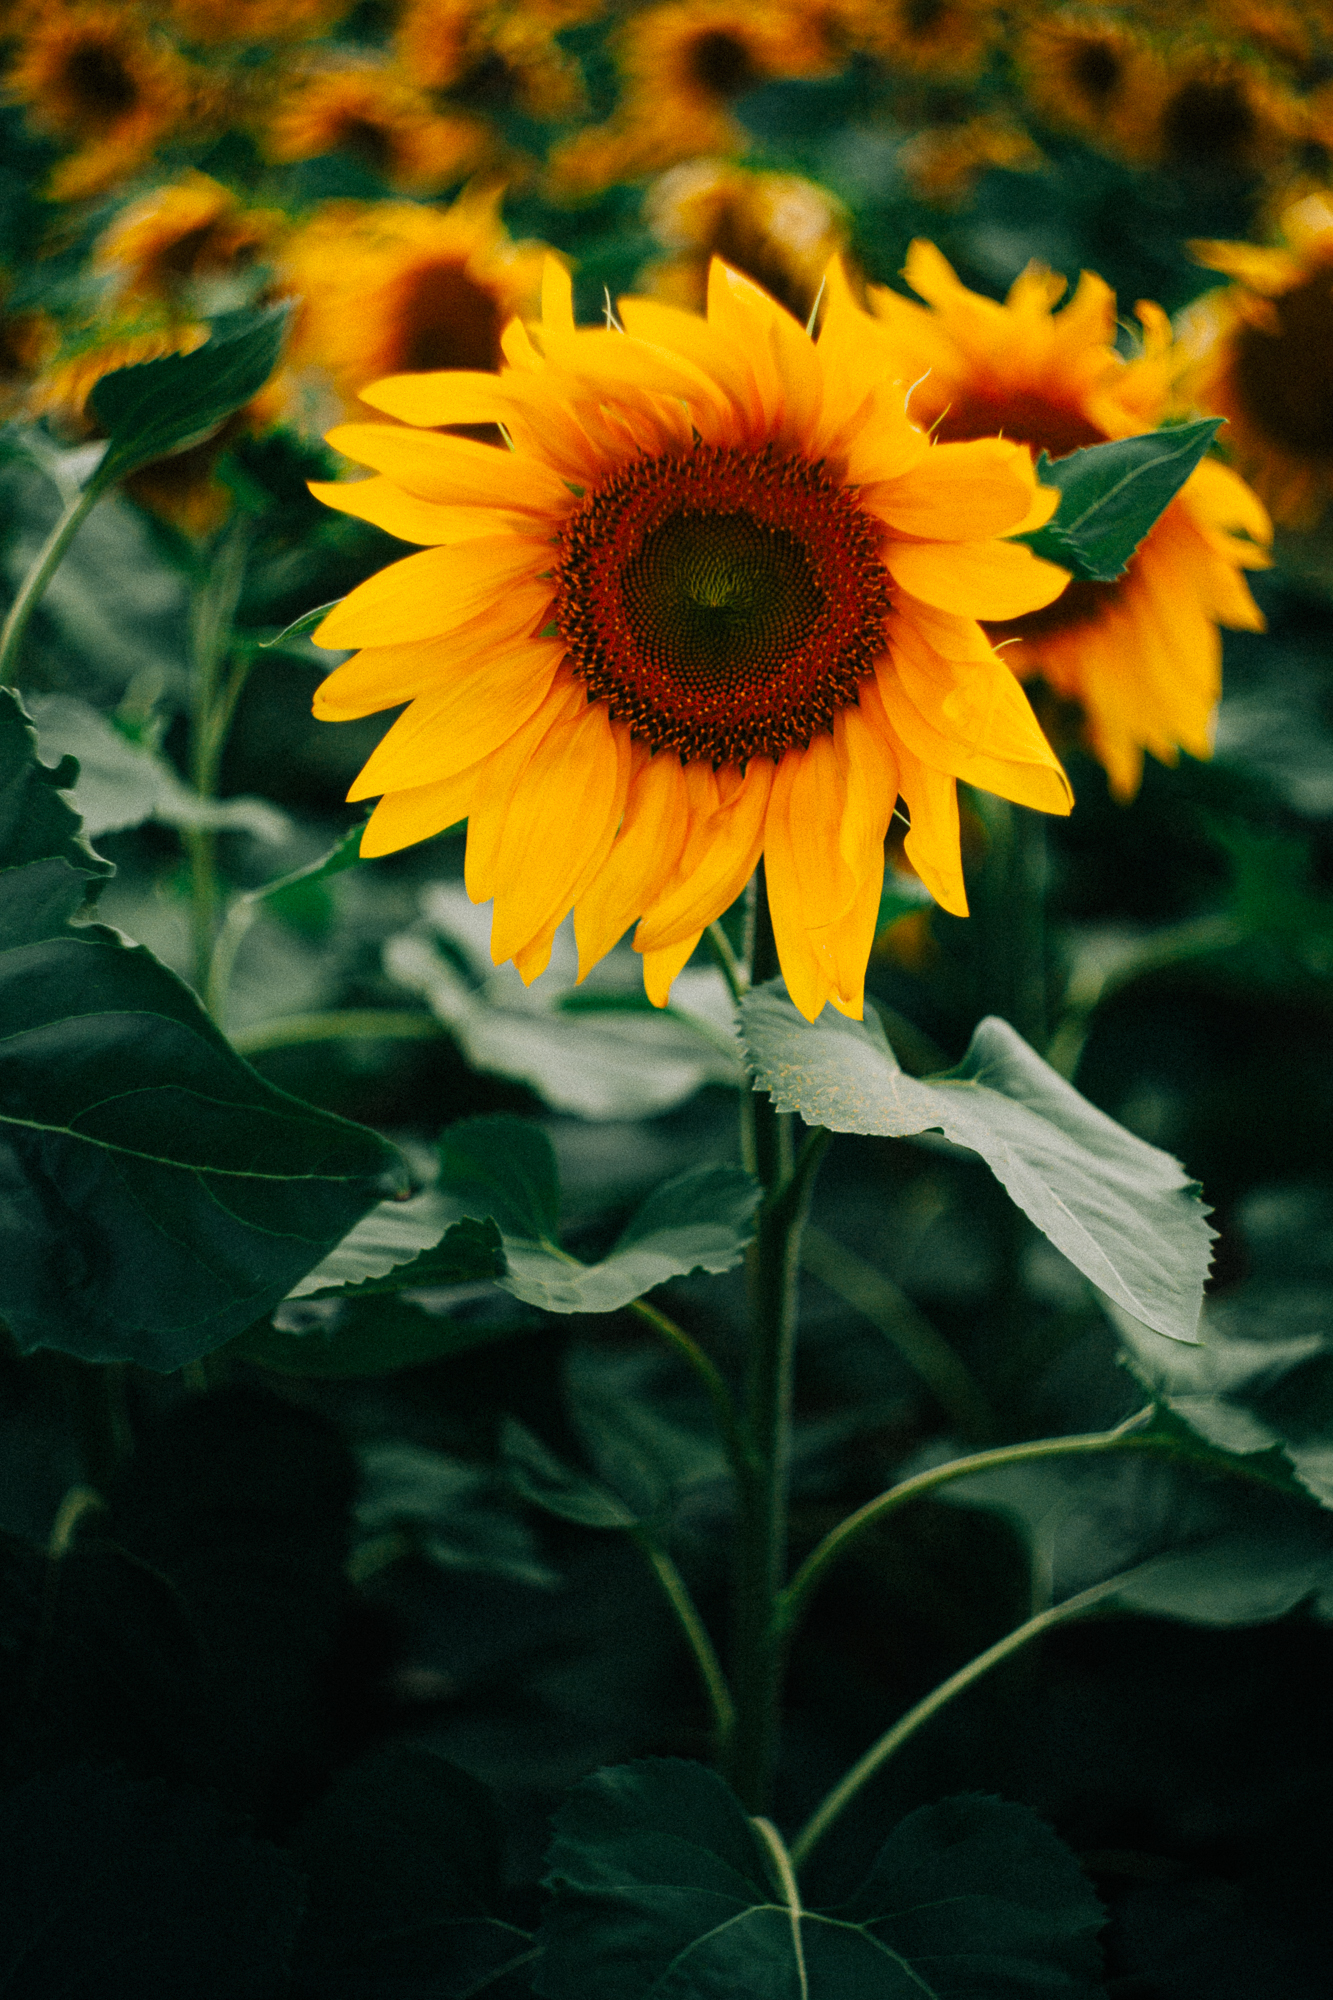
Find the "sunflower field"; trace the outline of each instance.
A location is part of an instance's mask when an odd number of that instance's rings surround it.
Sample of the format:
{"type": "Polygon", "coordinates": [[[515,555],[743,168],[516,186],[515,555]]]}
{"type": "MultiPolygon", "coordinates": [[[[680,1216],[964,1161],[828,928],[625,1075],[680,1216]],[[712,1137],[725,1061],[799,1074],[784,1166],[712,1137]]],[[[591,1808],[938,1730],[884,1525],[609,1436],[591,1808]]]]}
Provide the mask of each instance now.
{"type": "Polygon", "coordinates": [[[637,0],[7,0],[0,15],[0,1747],[0,1992],[12,2000],[1325,2000],[1333,1941],[1333,1065],[1333,11],[1326,0],[637,0]]]}

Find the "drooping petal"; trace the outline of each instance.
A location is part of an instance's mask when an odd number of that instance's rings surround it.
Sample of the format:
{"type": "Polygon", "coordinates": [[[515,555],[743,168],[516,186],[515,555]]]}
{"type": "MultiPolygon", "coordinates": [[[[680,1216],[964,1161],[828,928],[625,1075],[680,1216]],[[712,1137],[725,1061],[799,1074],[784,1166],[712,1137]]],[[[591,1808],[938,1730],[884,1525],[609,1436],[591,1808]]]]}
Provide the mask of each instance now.
{"type": "Polygon", "coordinates": [[[378,477],[348,482],[308,482],[311,493],[331,508],[372,523],[402,540],[432,546],[493,536],[501,528],[511,528],[521,532],[532,525],[520,515],[506,516],[492,506],[444,505],[419,498],[388,478],[378,477]]]}
{"type": "Polygon", "coordinates": [[[732,797],[712,814],[693,821],[678,870],[678,881],[646,910],[635,934],[635,948],[641,952],[661,950],[699,932],[724,912],[737,897],[753,873],[762,847],[764,818],[774,767],[768,759],[752,759],[732,797]]]}
{"type": "Polygon", "coordinates": [[[904,748],[899,755],[902,789],[911,817],[911,829],[904,842],[905,855],[936,901],[947,911],[962,918],[969,914],[962,870],[959,816],[955,779],[919,760],[904,748]]]}
{"type": "Polygon", "coordinates": [[[647,908],[676,871],[690,825],[688,793],[679,759],[668,751],[645,759],[631,779],[623,822],[603,868],[575,907],[575,927],[581,980],[647,908]]]}
{"type": "Polygon", "coordinates": [[[477,781],[478,769],[475,765],[455,773],[449,778],[387,794],[373,811],[363,834],[359,851],[365,859],[387,854],[430,838],[466,818],[477,781]]]}
{"type": "Polygon", "coordinates": [[[701,930],[688,936],[671,946],[643,954],[643,975],[646,994],[653,1005],[660,1008],[669,1004],[671,985],[696,949],[702,934],[701,930]]]}

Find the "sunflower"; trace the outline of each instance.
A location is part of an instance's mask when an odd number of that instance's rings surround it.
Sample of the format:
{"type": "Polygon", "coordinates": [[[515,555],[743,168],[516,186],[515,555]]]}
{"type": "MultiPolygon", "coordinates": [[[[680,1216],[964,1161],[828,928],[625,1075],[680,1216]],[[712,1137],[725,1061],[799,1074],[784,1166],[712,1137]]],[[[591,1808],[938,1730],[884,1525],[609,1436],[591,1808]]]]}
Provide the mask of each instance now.
{"type": "Polygon", "coordinates": [[[407,192],[430,193],[465,178],[492,156],[494,143],[485,122],[464,114],[438,114],[419,92],[387,68],[367,62],[312,71],[285,92],[264,136],[265,149],[275,161],[297,161],[339,152],[349,153],[391,186],[407,192]]]}
{"type": "Polygon", "coordinates": [[[303,299],[289,356],[292,371],[314,367],[331,379],[344,405],[352,405],[364,385],[388,374],[455,368],[490,371],[501,364],[501,329],[514,314],[537,307],[544,251],[509,239],[499,218],[500,188],[466,191],[445,211],[407,203],[329,203],[291,237],[278,261],[278,283],[303,299]]]}
{"type": "Polygon", "coordinates": [[[223,282],[246,272],[276,240],[285,220],[274,211],[247,210],[232,191],[199,172],[152,191],[126,206],[93,246],[92,267],[107,277],[113,294],[120,299],[173,299],[202,284],[223,282]]]}
{"type": "MultiPolygon", "coordinates": [[[[1076,582],[1056,604],[987,624],[1021,678],[1039,674],[1055,692],[1080,702],[1092,751],[1105,766],[1114,795],[1128,800],[1139,788],[1144,750],[1173,763],[1179,748],[1207,757],[1222,671],[1219,625],[1259,630],[1262,621],[1241,572],[1262,564],[1270,529],[1263,508],[1237,475],[1213,460],[1201,463],[1145,538],[1122,579],[1106,584],[1076,582]]],[[[914,386],[912,412],[941,438],[964,441],[998,431],[1050,456],[1153,429],[1172,411],[1171,330],[1159,308],[1141,303],[1142,345],[1137,357],[1126,361],[1115,350],[1115,298],[1103,281],[1085,271],[1069,305],[1055,313],[1065,281],[1033,265],[1017,279],[1003,305],[967,290],[935,247],[919,240],[910,249],[904,276],[924,307],[886,289],[871,288],[871,307],[891,334],[914,386]]]]}
{"type": "Polygon", "coordinates": [[[553,38],[559,24],[528,5],[486,6],[475,0],[410,0],[396,30],[395,45],[400,66],[423,89],[446,93],[452,102],[474,110],[493,112],[517,109],[536,119],[576,117],[585,103],[581,73],[553,38]]]}
{"type": "Polygon", "coordinates": [[[288,43],[312,39],[325,33],[351,11],[356,0],[167,0],[166,13],[184,40],[208,45],[288,43]]]}
{"type": "Polygon", "coordinates": [[[1020,82],[1032,111],[1052,129],[1070,131],[1104,150],[1134,162],[1155,158],[1162,110],[1168,87],[1168,71],[1158,51],[1138,32],[1115,17],[1091,10],[1076,9],[1040,10],[1015,45],[1015,59],[1020,82]]]}
{"type": "Polygon", "coordinates": [[[608,124],[580,131],[553,153],[549,164],[551,189],[559,196],[590,194],[616,181],[659,172],[689,157],[741,152],[749,136],[731,114],[734,101],[760,84],[780,77],[810,77],[828,74],[834,66],[826,16],[777,0],[758,5],[738,0],[674,0],[638,11],[621,29],[614,44],[626,87],[621,105],[608,124]]]}
{"type": "Polygon", "coordinates": [[[1314,524],[1333,496],[1333,197],[1321,192],[1290,206],[1281,218],[1285,247],[1265,248],[1244,243],[1196,242],[1189,247],[1199,262],[1236,280],[1232,286],[1209,294],[1190,309],[1181,335],[1187,363],[1182,386],[1195,401],[1229,419],[1225,439],[1236,461],[1281,524],[1298,527],[1314,524]]]}
{"type": "Polygon", "coordinates": [[[839,33],[852,48],[875,57],[889,69],[950,78],[972,75],[979,68],[999,35],[1002,21],[993,0],[840,0],[833,11],[839,33]]]}
{"type": "Polygon", "coordinates": [[[57,199],[72,199],[95,193],[138,166],[167,135],[184,123],[194,104],[193,77],[180,56],[155,37],[133,6],[72,6],[46,10],[25,32],[7,78],[6,96],[26,106],[31,123],[61,139],[79,141],[79,149],[55,170],[50,190],[57,199]]]}
{"type": "Polygon", "coordinates": [[[1170,49],[1170,82],[1162,98],[1156,128],[1156,159],[1165,166],[1250,171],[1274,165],[1303,136],[1306,121],[1303,104],[1268,73],[1265,65],[1234,51],[1177,42],[1170,49]]]}
{"type": "Polygon", "coordinates": [[[338,720],[409,702],[352,787],[357,798],[381,795],[362,852],[389,853],[468,817],[466,883],[474,901],[494,900],[492,954],[531,980],[547,965],[554,931],[572,907],[585,975],[635,920],[648,995],[659,1005],[708,924],[732,903],[763,856],[780,960],[794,1001],[812,1019],[826,1002],[858,1016],[882,880],[885,832],[899,790],[911,806],[911,861],[942,903],[964,912],[955,781],[959,776],[1046,810],[1069,810],[1069,787],[1020,690],[975,623],[1051,603],[1067,576],[999,536],[1049,517],[1055,495],[1037,489],[1028,452],[999,440],[938,447],[909,421],[884,338],[832,264],[818,344],[761,290],[715,261],[705,319],[641,297],[620,302],[622,329],[575,330],[567,273],[549,261],[536,339],[514,321],[505,332],[506,370],[391,377],[364,395],[402,424],[343,426],[330,441],[380,476],[313,489],[328,502],[426,547],[357,588],[318,628],[319,644],[365,649],[331,673],[316,696],[316,714],[338,720]],[[512,453],[437,434],[431,426],[503,422],[512,453]]]}
{"type": "Polygon", "coordinates": [[[693,311],[705,309],[709,265],[714,254],[758,283],[802,322],[808,319],[830,259],[845,247],[849,223],[840,205],[826,190],[796,175],[751,172],[722,160],[706,159],[687,162],[665,173],[650,189],[644,213],[654,236],[672,254],[651,264],[640,279],[648,294],[693,311]]]}
{"type": "Polygon", "coordinates": [[[992,168],[1029,172],[1042,164],[1043,156],[1028,132],[1005,116],[980,115],[961,124],[923,129],[904,144],[898,155],[898,166],[919,196],[938,205],[954,205],[967,197],[979,177],[992,168]]]}

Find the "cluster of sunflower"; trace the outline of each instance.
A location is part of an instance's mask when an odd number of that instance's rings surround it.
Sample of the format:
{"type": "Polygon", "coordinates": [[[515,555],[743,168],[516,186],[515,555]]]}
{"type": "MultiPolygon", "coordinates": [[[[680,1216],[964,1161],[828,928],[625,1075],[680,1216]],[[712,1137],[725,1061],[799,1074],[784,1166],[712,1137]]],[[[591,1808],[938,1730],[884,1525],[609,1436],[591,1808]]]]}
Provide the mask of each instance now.
{"type": "MultiPolygon", "coordinates": [[[[575,327],[565,262],[504,228],[502,160],[489,139],[448,152],[445,131],[494,131],[463,103],[501,89],[535,116],[577,118],[583,86],[559,38],[596,12],[575,0],[519,8],[409,0],[390,21],[396,63],[343,60],[340,0],[173,0],[169,6],[12,10],[9,95],[76,148],[56,164],[53,194],[81,201],[89,248],[59,307],[12,312],[4,333],[11,412],[87,436],[89,391],[110,370],[202,343],[217,313],[286,298],[295,308],[284,362],[256,400],[202,446],[136,474],[132,496],[206,538],[233,504],[217,462],[238,431],[325,435],[339,455],[318,497],[423,550],[371,578],[325,621],[321,643],[360,650],[320,688],[316,712],[333,720],[405,705],[352,793],[379,799],[364,851],[381,854],[468,819],[467,886],[496,907],[494,951],[535,977],[572,908],[585,971],[634,923],[655,1000],[764,856],[782,969],[798,1006],[858,1012],[895,800],[911,814],[905,856],[944,908],[964,912],[956,781],[1045,810],[1068,811],[1069,713],[1122,799],[1137,791],[1144,756],[1207,755],[1220,684],[1221,628],[1261,625],[1243,572],[1265,562],[1272,525],[1317,520],[1333,485],[1328,353],[1333,326],[1333,200],[1314,192],[1288,206],[1283,247],[1198,243],[1196,258],[1230,279],[1173,326],[1151,303],[1118,328],[1114,294],[1089,272],[1063,306],[1064,281],[1031,265],[1000,302],[968,289],[930,241],[912,242],[899,289],[865,281],[839,203],[808,179],[734,164],[730,103],[763,78],[826,75],[856,49],[906,69],[979,68],[1002,28],[1035,77],[1094,32],[1124,54],[1132,30],[1111,17],[971,5],[793,8],[692,0],[635,9],[609,23],[625,83],[610,119],[575,130],[551,161],[569,179],[579,148],[619,145],[617,175],[666,166],[648,192],[646,216],[660,251],[602,328],[575,327]],[[1056,504],[1035,463],[1199,413],[1224,416],[1226,455],[1200,463],[1115,583],[1075,582],[1011,537],[1040,526],[1056,504]],[[274,161],[362,144],[379,178],[428,189],[490,164],[451,201],[263,198],[263,181],[172,162],[172,145],[237,126],[241,106],[274,161]],[[1040,684],[1050,747],[1021,683],[1040,684]]],[[[1298,9],[1233,8],[1217,15],[1251,42],[1298,9]]],[[[1164,5],[1154,32],[1185,33],[1164,5]]]]}

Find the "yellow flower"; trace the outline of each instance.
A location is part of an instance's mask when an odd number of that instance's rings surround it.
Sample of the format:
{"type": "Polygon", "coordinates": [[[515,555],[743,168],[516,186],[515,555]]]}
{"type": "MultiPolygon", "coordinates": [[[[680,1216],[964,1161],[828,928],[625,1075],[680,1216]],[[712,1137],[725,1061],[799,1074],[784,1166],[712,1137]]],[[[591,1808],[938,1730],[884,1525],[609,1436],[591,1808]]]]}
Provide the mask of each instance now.
{"type": "Polygon", "coordinates": [[[50,190],[57,199],[72,199],[95,193],[140,165],[162,139],[185,122],[195,98],[191,73],[179,55],[151,34],[142,16],[134,6],[55,7],[44,12],[25,33],[7,79],[6,96],[27,106],[31,122],[63,139],[80,141],[79,150],[57,167],[50,190]]]}
{"type": "Polygon", "coordinates": [[[1190,309],[1181,337],[1187,363],[1182,385],[1193,401],[1229,419],[1223,439],[1278,521],[1295,527],[1315,522],[1333,496],[1333,198],[1321,192],[1290,206],[1281,219],[1286,247],[1266,248],[1238,242],[1197,242],[1189,246],[1198,261],[1235,279],[1233,286],[1209,294],[1190,309]]]}
{"type": "Polygon", "coordinates": [[[759,283],[802,322],[808,319],[829,261],[847,243],[848,223],[840,205],[826,190],[796,175],[750,172],[721,160],[707,159],[687,162],[665,173],[650,190],[644,213],[655,238],[672,254],[650,265],[639,282],[650,295],[690,310],[704,311],[709,264],[714,255],[759,283]]]}
{"type": "Polygon", "coordinates": [[[491,156],[495,147],[483,121],[460,114],[436,114],[423,96],[389,70],[367,63],[314,71],[284,93],[265,134],[266,151],[277,161],[298,161],[344,150],[357,158],[390,185],[407,192],[430,193],[466,177],[491,156]]]}
{"type": "Polygon", "coordinates": [[[351,11],[354,0],[168,0],[167,13],[184,40],[205,44],[247,43],[252,44],[287,43],[309,39],[324,33],[351,11]]]}
{"type": "Polygon", "coordinates": [[[1038,10],[1030,27],[1019,36],[1014,53],[1020,79],[1032,110],[1053,128],[1074,132],[1101,148],[1132,161],[1145,161],[1156,156],[1162,107],[1167,89],[1167,69],[1158,51],[1129,26],[1098,11],[1072,8],[1052,11],[1038,10]]]}
{"type": "Polygon", "coordinates": [[[480,112],[518,109],[539,120],[575,117],[585,105],[581,73],[553,38],[560,24],[528,5],[486,6],[483,0],[410,0],[396,31],[395,44],[401,69],[422,89],[448,93],[455,102],[480,112]]]}
{"type": "Polygon", "coordinates": [[[1164,165],[1249,170],[1274,164],[1304,135],[1305,113],[1301,102],[1264,71],[1264,67],[1240,53],[1180,42],[1170,48],[1170,83],[1161,104],[1155,157],[1164,165]]]}
{"type": "Polygon", "coordinates": [[[156,189],[126,206],[98,239],[92,252],[92,268],[106,274],[117,298],[172,298],[198,282],[224,279],[245,271],[275,242],[284,220],[274,211],[246,210],[235,193],[203,174],[193,173],[176,183],[156,189]]]}
{"type": "Polygon", "coordinates": [[[492,955],[531,979],[546,966],[555,929],[573,907],[583,973],[636,921],[648,995],[659,1005],[708,924],[730,906],[763,856],[781,965],[796,1005],[812,1019],[826,1002],[858,1016],[881,886],[885,832],[900,789],[911,807],[911,862],[946,906],[964,911],[955,780],[960,777],[1046,810],[1068,810],[1069,787],[1019,688],[975,622],[1049,604],[1067,576],[1001,536],[1049,517],[1055,495],[1037,489],[1028,452],[998,439],[940,447],[908,420],[889,344],[831,265],[819,342],[744,277],[714,263],[706,320],[645,298],[621,301],[619,328],[575,330],[567,274],[551,259],[536,334],[510,323],[503,374],[453,372],[389,378],[364,394],[401,424],[343,426],[330,440],[379,476],[315,489],[322,498],[425,548],[360,585],[320,626],[319,644],[365,649],[331,673],[316,696],[316,714],[338,720],[409,702],[352,787],[356,798],[380,795],[362,851],[391,852],[468,817],[466,883],[474,901],[494,900],[492,955]],[[437,434],[434,426],[503,422],[512,453],[437,434]]]}
{"type": "Polygon", "coordinates": [[[329,203],[291,237],[278,262],[279,283],[303,300],[288,358],[293,372],[309,366],[327,373],[346,406],[366,384],[388,374],[452,368],[483,370],[499,368],[501,329],[516,314],[537,307],[544,251],[509,239],[498,216],[500,188],[466,192],[444,211],[408,203],[329,203]]]}
{"type": "Polygon", "coordinates": [[[694,156],[737,153],[749,143],[746,133],[730,113],[734,100],[763,82],[780,77],[809,77],[827,74],[833,66],[827,18],[787,0],[672,0],[635,13],[617,36],[616,49],[626,88],[620,108],[606,125],[582,130],[551,155],[549,180],[556,195],[580,195],[596,191],[616,180],[642,177],[694,156]]]}
{"type": "MultiPolygon", "coordinates": [[[[1021,678],[1040,674],[1054,690],[1082,704],[1091,749],[1105,767],[1115,796],[1132,798],[1141,780],[1143,751],[1172,763],[1179,748],[1207,757],[1221,674],[1220,625],[1258,630],[1263,622],[1240,571],[1262,564],[1270,529],[1263,508],[1237,475],[1215,461],[1205,461],[1195,471],[1142,543],[1123,578],[1111,584],[1076,583],[1051,607],[987,624],[1021,678]]],[[[941,438],[962,440],[999,431],[1055,458],[1081,447],[1154,429],[1172,409],[1171,335],[1161,309],[1144,303],[1138,309],[1145,335],[1139,355],[1127,361],[1115,352],[1115,297],[1101,279],[1085,271],[1070,304],[1055,314],[1065,281],[1034,265],[1018,278],[1003,305],[967,290],[934,246],[919,240],[910,249],[904,276],[925,306],[872,287],[871,306],[895,339],[914,387],[911,410],[941,438]]]]}
{"type": "Polygon", "coordinates": [[[1042,154],[1028,133],[1005,116],[980,115],[959,125],[923,129],[902,147],[897,162],[918,194],[937,204],[954,204],[967,197],[979,176],[994,166],[1014,171],[1032,170],[1042,164],[1042,154]]]}
{"type": "Polygon", "coordinates": [[[852,47],[876,57],[889,68],[945,77],[968,76],[978,69],[1000,32],[999,12],[991,0],[838,0],[834,13],[840,33],[852,47]]]}

